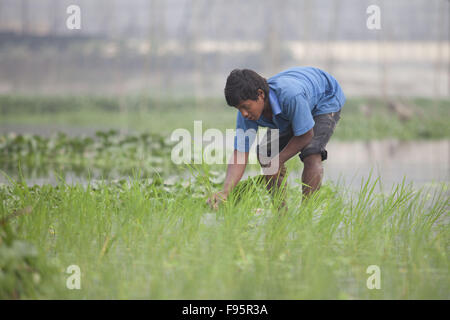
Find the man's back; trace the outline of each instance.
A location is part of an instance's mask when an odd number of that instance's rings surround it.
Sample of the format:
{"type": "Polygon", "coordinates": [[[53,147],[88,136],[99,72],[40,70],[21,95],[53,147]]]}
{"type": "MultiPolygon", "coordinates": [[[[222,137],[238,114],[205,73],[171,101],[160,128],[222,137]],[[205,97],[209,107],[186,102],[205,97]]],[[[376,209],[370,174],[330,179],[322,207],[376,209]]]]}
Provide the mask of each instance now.
{"type": "Polygon", "coordinates": [[[283,71],[271,77],[267,81],[270,89],[274,91],[281,105],[286,101],[290,101],[296,95],[301,94],[308,101],[312,114],[315,115],[336,111],[336,105],[343,106],[346,99],[344,94],[336,79],[326,72],[317,68],[311,67],[295,67],[283,71]]]}

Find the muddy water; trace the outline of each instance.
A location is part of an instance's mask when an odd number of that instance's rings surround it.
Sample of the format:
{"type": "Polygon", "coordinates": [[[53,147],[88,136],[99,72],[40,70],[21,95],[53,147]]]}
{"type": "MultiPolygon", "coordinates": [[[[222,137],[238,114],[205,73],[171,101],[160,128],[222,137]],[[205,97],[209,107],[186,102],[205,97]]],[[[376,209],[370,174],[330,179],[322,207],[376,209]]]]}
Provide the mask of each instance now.
{"type": "MultiPolygon", "coordinates": [[[[450,183],[450,140],[428,141],[408,141],[384,140],[382,141],[354,142],[335,142],[331,141],[327,147],[328,153],[328,158],[324,163],[324,182],[330,180],[358,190],[362,179],[366,180],[370,176],[374,179],[379,177],[382,186],[388,188],[404,179],[406,183],[412,183],[416,188],[437,183],[450,183]]],[[[296,184],[301,178],[302,169],[289,172],[289,182],[296,184]]]]}
{"type": "Polygon", "coordinates": [[[449,169],[450,140],[432,141],[418,141],[402,142],[391,140],[393,141],[382,141],[342,143],[330,143],[328,148],[329,158],[325,163],[325,179],[337,180],[341,179],[347,184],[359,186],[362,178],[367,178],[372,171],[372,176],[380,177],[381,183],[388,186],[400,182],[404,179],[408,183],[412,183],[417,186],[421,186],[434,182],[449,182],[449,169]]]}

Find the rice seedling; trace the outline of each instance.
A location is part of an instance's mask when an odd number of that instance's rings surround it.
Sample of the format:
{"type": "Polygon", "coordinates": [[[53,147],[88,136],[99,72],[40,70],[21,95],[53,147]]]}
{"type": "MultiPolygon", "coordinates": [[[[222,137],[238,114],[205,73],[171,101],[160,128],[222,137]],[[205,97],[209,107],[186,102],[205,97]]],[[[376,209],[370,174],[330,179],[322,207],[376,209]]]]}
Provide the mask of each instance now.
{"type": "MultiPolygon", "coordinates": [[[[38,266],[49,280],[18,291],[11,291],[18,278],[1,264],[2,297],[84,299],[134,298],[155,299],[449,299],[448,258],[449,231],[448,226],[448,184],[441,184],[438,188],[417,190],[407,183],[397,184],[390,192],[376,193],[377,180],[364,180],[358,193],[328,182],[308,201],[301,202],[299,187],[289,187],[287,197],[288,209],[282,215],[257,179],[245,181],[218,211],[211,211],[205,202],[207,195],[218,188],[217,175],[205,166],[193,169],[190,176],[151,180],[135,177],[114,181],[88,181],[87,185],[60,183],[56,185],[29,186],[15,179],[0,187],[0,219],[9,221],[1,226],[14,230],[14,238],[35,249],[35,255],[43,264],[38,266]],[[69,290],[66,286],[66,268],[75,264],[81,269],[81,290],[69,290]],[[367,268],[374,264],[380,268],[381,289],[369,289],[367,268]],[[27,210],[27,214],[10,215],[21,210],[27,210]]],[[[7,242],[1,241],[0,252],[6,252],[7,242]]]]}

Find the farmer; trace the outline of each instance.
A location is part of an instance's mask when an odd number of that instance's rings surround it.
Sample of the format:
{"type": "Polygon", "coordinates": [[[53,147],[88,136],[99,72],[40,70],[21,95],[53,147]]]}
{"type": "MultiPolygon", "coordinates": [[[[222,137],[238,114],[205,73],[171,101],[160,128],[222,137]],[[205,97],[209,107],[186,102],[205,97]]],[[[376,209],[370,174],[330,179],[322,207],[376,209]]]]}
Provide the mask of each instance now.
{"type": "Polygon", "coordinates": [[[323,175],[322,161],[327,160],[327,152],[325,148],[331,136],[340,117],[340,111],[346,99],[342,90],[335,78],[321,69],[310,67],[295,67],[279,73],[267,80],[252,70],[246,69],[236,69],[231,72],[227,79],[224,91],[227,104],[238,109],[234,147],[234,151],[228,167],[223,190],[211,196],[208,201],[211,207],[217,208],[220,202],[226,200],[231,190],[235,187],[242,177],[248,162],[249,150],[256,136],[256,130],[260,126],[269,128],[265,137],[257,147],[258,161],[262,165],[267,188],[272,192],[284,187],[283,180],[286,174],[285,164],[289,159],[298,154],[304,165],[302,176],[302,193],[305,198],[320,188],[323,175]]]}

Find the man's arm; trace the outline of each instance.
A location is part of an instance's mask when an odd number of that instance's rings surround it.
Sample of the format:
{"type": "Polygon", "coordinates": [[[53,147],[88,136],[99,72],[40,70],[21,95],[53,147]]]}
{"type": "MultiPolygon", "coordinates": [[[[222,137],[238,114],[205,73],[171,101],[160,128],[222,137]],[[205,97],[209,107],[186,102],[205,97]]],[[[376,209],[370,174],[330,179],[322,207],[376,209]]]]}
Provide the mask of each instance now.
{"type": "Polygon", "coordinates": [[[283,150],[280,152],[279,157],[279,165],[280,167],[291,158],[300,152],[304,147],[310,143],[314,135],[313,129],[308,130],[305,134],[298,136],[293,136],[283,150]]]}
{"type": "Polygon", "coordinates": [[[227,172],[224,184],[223,193],[228,195],[231,191],[241,179],[245,171],[246,166],[248,162],[249,152],[240,152],[235,149],[233,154],[228,165],[227,172]]]}
{"type": "Polygon", "coordinates": [[[279,160],[280,166],[282,165],[292,157],[301,151],[306,145],[310,143],[314,135],[313,128],[315,124],[309,105],[309,101],[301,94],[298,94],[288,101],[285,101],[284,107],[284,111],[291,122],[294,135],[283,150],[279,153],[279,160]],[[304,132],[304,128],[312,128],[308,131],[304,132]]]}
{"type": "Polygon", "coordinates": [[[233,154],[228,165],[227,172],[224,184],[223,191],[217,193],[211,196],[206,202],[213,208],[217,210],[219,202],[226,200],[226,199],[233,188],[235,187],[242,177],[245,171],[246,166],[248,162],[249,152],[240,152],[235,149],[233,154]]]}

